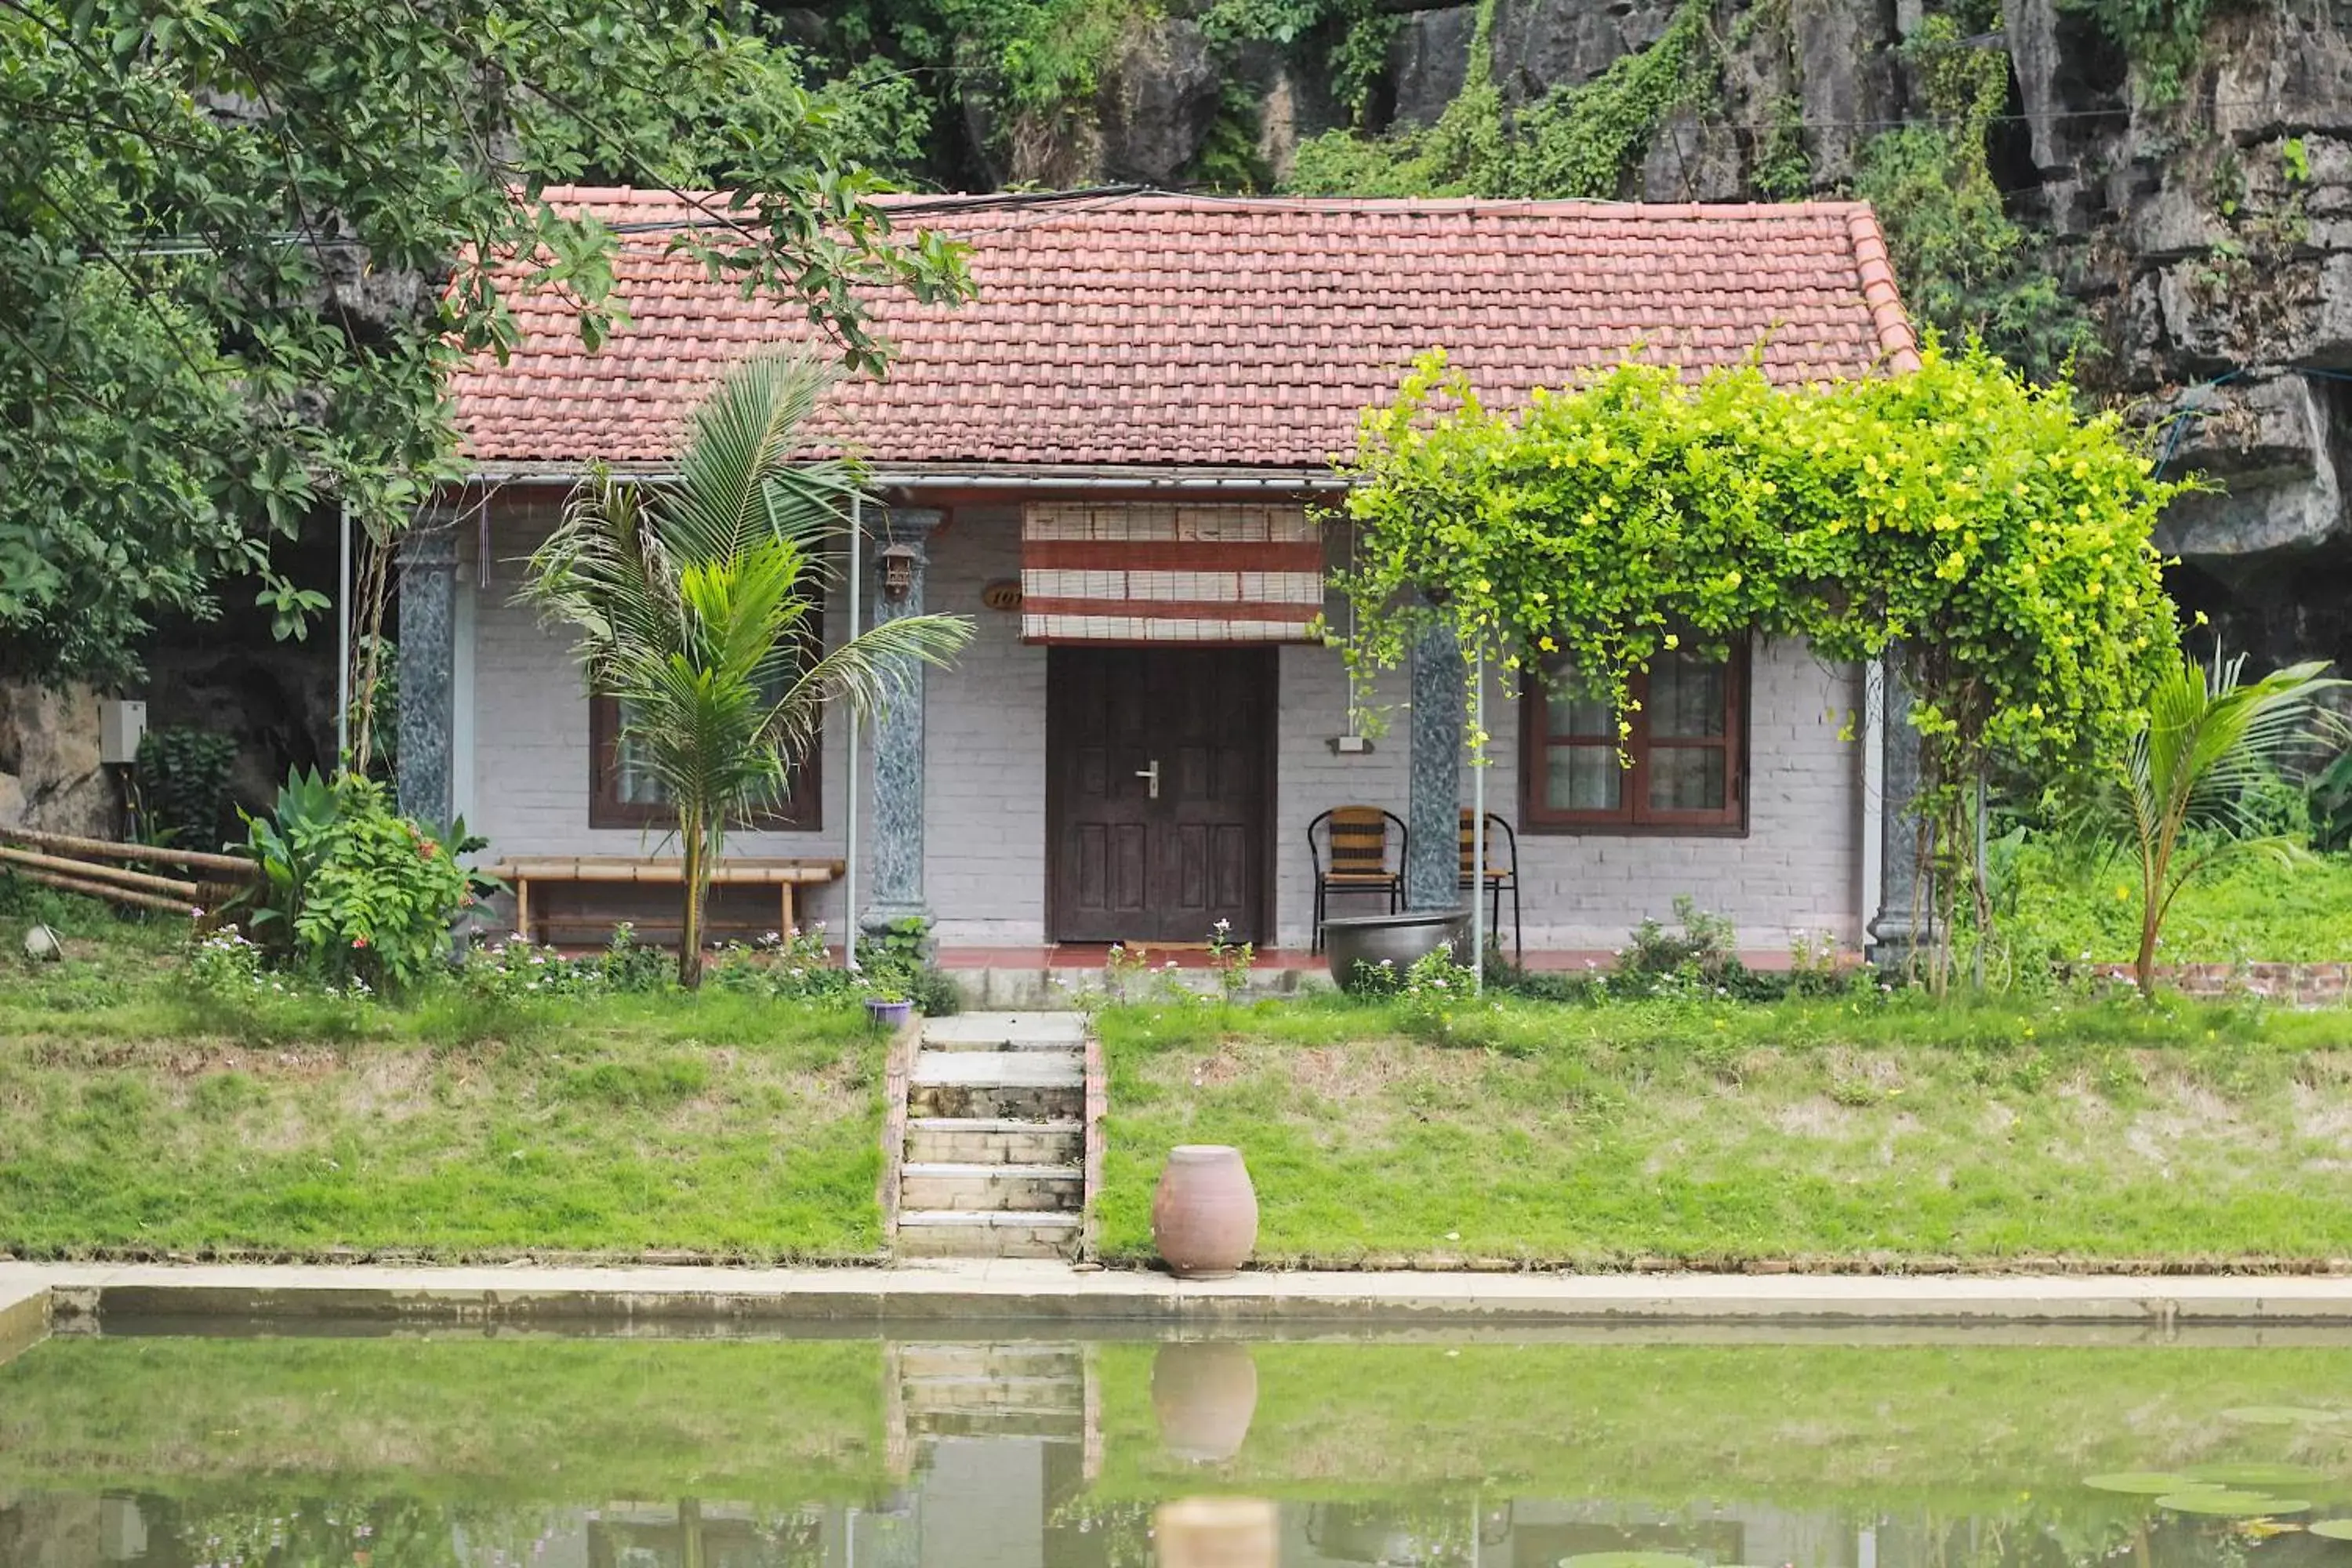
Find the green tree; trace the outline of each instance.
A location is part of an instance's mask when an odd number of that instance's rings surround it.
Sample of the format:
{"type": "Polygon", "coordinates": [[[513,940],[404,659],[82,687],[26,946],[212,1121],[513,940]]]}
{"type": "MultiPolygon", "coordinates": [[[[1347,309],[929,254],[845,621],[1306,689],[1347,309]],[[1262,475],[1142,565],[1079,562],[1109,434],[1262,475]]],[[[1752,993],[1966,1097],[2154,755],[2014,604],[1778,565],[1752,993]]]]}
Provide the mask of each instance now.
{"type": "Polygon", "coordinates": [[[679,981],[689,988],[700,983],[703,906],[729,824],[782,796],[790,770],[817,740],[824,707],[837,700],[863,712],[885,706],[920,663],[944,664],[971,635],[970,622],[953,616],[905,616],[858,633],[815,658],[806,646],[822,587],[822,549],[841,527],[857,477],[840,461],[792,462],[803,426],[835,374],[812,356],[746,361],[697,413],[674,484],[646,484],[593,473],[574,490],[562,521],[532,559],[523,596],[551,621],[571,627],[592,689],[619,700],[622,741],[635,747],[670,804],[684,863],[679,981]]]}
{"type": "Polygon", "coordinates": [[[898,236],[869,199],[881,184],[856,155],[875,129],[854,84],[809,88],[791,50],[730,25],[723,0],[460,0],[427,6],[342,0],[7,0],[0,11],[0,671],[110,678],[134,668],[139,638],[157,613],[208,614],[223,582],[253,574],[289,635],[320,605],[268,574],[270,550],[329,499],[342,500],[381,542],[455,466],[456,439],[444,406],[444,373],[455,355],[509,350],[518,331],[495,265],[517,254],[537,260],[528,286],[566,299],[592,347],[625,319],[612,300],[614,234],[546,199],[547,186],[585,180],[727,190],[679,243],[714,270],[801,310],[851,365],[877,369],[886,352],[868,329],[862,295],[900,286],[937,299],[964,287],[956,250],[931,235],[898,236]]]}
{"type": "Polygon", "coordinates": [[[2146,718],[2125,749],[2106,809],[2121,825],[2138,866],[2141,917],[2135,977],[2143,994],[2154,994],[2156,952],[2163,925],[2179,893],[2193,880],[2247,856],[2292,857],[2299,847],[2249,814],[2249,793],[2274,777],[2283,756],[2309,738],[2320,696],[2347,682],[2324,675],[2325,660],[2296,664],[2248,683],[2243,678],[2244,656],[2225,659],[2217,650],[2209,667],[2185,655],[2167,668],[2150,692],[2146,718]]]}

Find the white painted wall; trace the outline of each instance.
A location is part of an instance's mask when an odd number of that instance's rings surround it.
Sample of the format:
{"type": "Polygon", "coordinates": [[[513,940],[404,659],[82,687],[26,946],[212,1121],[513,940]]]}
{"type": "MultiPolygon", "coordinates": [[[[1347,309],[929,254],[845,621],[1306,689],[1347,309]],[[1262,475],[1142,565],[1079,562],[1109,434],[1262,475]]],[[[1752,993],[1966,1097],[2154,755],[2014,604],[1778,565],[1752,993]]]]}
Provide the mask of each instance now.
{"type": "MultiPolygon", "coordinates": [[[[1671,921],[1675,896],[1683,892],[1735,919],[1743,947],[1778,949],[1800,932],[1829,931],[1847,946],[1860,941],[1861,759],[1858,669],[1822,665],[1800,644],[1759,645],[1752,668],[1749,832],[1745,838],[1521,832],[1518,842],[1526,939],[1529,948],[1613,950],[1644,915],[1671,921]]],[[[1374,698],[1391,727],[1370,755],[1335,755],[1327,742],[1345,727],[1346,676],[1336,654],[1295,646],[1281,651],[1277,940],[1286,946],[1306,943],[1312,916],[1312,881],[1305,830],[1318,812],[1339,804],[1378,805],[1407,817],[1411,713],[1403,671],[1383,676],[1374,698]]],[[[1493,680],[1486,716],[1493,739],[1486,781],[1487,809],[1517,826],[1520,707],[1493,680]]],[[[1378,912],[1381,900],[1361,896],[1334,906],[1334,912],[1378,912]]],[[[1465,765],[1461,800],[1470,805],[1475,782],[1465,765]]]]}
{"type": "MultiPolygon", "coordinates": [[[[1861,937],[1861,753],[1858,670],[1823,666],[1797,644],[1757,648],[1751,697],[1750,831],[1745,838],[1521,835],[1527,939],[1531,947],[1612,949],[1644,914],[1670,918],[1675,895],[1687,892],[1735,919],[1746,947],[1779,948],[1795,932],[1827,931],[1850,945],[1861,937]]],[[[927,606],[972,616],[976,634],[956,668],[927,678],[927,889],[947,945],[1032,945],[1045,941],[1045,649],[1020,643],[1018,617],[981,605],[984,583],[1018,574],[1018,510],[961,508],[932,540],[927,606]]],[[[472,764],[469,823],[492,839],[491,855],[667,853],[657,834],[588,828],[588,713],[583,685],[564,641],[512,605],[520,562],[552,517],[544,510],[502,511],[492,527],[490,582],[473,597],[472,764]]],[[[1402,673],[1385,679],[1377,699],[1390,708],[1391,731],[1370,756],[1336,756],[1326,742],[1346,728],[1346,680],[1338,655],[1318,647],[1285,647],[1278,653],[1276,831],[1273,847],[1278,942],[1304,946],[1312,912],[1307,823],[1330,805],[1375,804],[1406,815],[1409,721],[1402,673]]],[[[744,855],[842,855],[846,780],[845,725],[835,722],[825,735],[824,828],[814,833],[740,833],[730,844],[744,855]]],[[[1495,739],[1487,782],[1489,808],[1516,822],[1517,705],[1498,695],[1488,710],[1495,739]]],[[[804,911],[841,930],[839,885],[815,890],[804,911]]],[[[837,602],[826,623],[833,638],[845,634],[845,616],[837,602]]],[[[472,539],[463,542],[464,571],[475,572],[472,539]]]]}

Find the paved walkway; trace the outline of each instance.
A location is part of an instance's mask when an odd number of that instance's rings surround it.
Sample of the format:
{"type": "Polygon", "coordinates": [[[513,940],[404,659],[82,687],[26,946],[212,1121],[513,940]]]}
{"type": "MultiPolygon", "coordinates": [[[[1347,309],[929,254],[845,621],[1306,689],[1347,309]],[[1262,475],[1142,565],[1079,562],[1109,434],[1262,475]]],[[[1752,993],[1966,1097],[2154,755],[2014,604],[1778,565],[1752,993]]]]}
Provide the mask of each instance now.
{"type": "Polygon", "coordinates": [[[0,1264],[0,1342],[31,1317],[270,1315],[444,1323],[733,1322],[1091,1321],[1108,1326],[1536,1327],[1549,1325],[1730,1324],[1759,1328],[1995,1324],[2294,1325],[2352,1330],[2352,1277],[1884,1277],[1678,1275],[1585,1276],[1447,1273],[1249,1273],[1222,1281],[1180,1282],[1156,1272],[1078,1270],[1049,1259],[946,1259],[880,1268],[817,1268],[75,1265],[0,1264]]]}

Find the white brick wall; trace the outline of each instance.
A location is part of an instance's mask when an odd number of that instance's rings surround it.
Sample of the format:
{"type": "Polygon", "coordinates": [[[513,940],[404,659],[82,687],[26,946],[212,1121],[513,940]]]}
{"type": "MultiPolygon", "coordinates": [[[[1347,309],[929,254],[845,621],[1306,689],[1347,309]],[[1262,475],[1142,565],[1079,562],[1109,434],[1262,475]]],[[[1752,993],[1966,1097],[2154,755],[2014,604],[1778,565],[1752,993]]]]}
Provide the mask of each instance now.
{"type": "MultiPolygon", "coordinates": [[[[1860,745],[1840,737],[1861,700],[1858,671],[1822,667],[1801,646],[1759,646],[1753,665],[1749,833],[1744,839],[1521,835],[1528,942],[1540,947],[1612,948],[1643,914],[1669,918],[1675,895],[1686,892],[1735,918],[1746,946],[1780,946],[1793,931],[1829,930],[1848,944],[1860,941],[1860,745]]],[[[976,635],[955,668],[927,678],[927,889],[946,943],[1025,946],[1045,940],[1045,649],[1020,643],[1018,616],[982,607],[984,583],[1018,574],[1018,512],[1012,508],[961,508],[931,542],[928,607],[972,616],[976,635]]],[[[663,850],[658,834],[588,828],[588,706],[566,643],[510,604],[525,556],[550,515],[509,510],[493,525],[489,586],[476,592],[471,824],[492,839],[492,854],[628,854],[663,850]]],[[[1280,649],[1275,875],[1277,941],[1303,946],[1312,911],[1306,825],[1327,805],[1380,804],[1404,816],[1409,740],[1402,675],[1382,683],[1391,727],[1371,756],[1335,756],[1326,742],[1346,728],[1346,681],[1338,656],[1320,648],[1280,649]]],[[[745,855],[841,855],[845,802],[845,723],[825,731],[824,829],[813,833],[740,833],[730,844],[745,855]]],[[[1517,708],[1490,699],[1494,763],[1487,774],[1489,808],[1516,822],[1517,708]]],[[[804,914],[841,929],[838,883],[803,900],[804,914]]],[[[837,605],[826,623],[835,639],[846,629],[837,605]]]]}
{"type": "MultiPolygon", "coordinates": [[[[1520,833],[1518,842],[1526,939],[1531,948],[1611,949],[1646,914],[1670,921],[1675,894],[1690,893],[1705,907],[1732,915],[1744,946],[1777,948],[1799,932],[1829,931],[1848,945],[1860,941],[1861,748],[1841,731],[1859,728],[1860,673],[1851,667],[1825,668],[1800,645],[1759,645],[1753,660],[1749,831],[1745,838],[1520,833]]],[[[1278,940],[1287,946],[1307,942],[1312,911],[1312,882],[1305,830],[1317,813],[1336,804],[1378,805],[1407,817],[1411,717],[1403,672],[1384,676],[1373,699],[1390,724],[1371,755],[1334,755],[1327,742],[1346,727],[1345,672],[1335,654],[1297,646],[1282,651],[1277,869],[1278,940]]],[[[1519,703],[1503,697],[1499,679],[1490,686],[1487,718],[1493,738],[1486,784],[1488,809],[1517,826],[1519,703]]],[[[1377,912],[1380,900],[1357,896],[1334,906],[1335,912],[1377,912]]],[[[1470,805],[1475,780],[1465,766],[1461,803],[1470,805]]]]}

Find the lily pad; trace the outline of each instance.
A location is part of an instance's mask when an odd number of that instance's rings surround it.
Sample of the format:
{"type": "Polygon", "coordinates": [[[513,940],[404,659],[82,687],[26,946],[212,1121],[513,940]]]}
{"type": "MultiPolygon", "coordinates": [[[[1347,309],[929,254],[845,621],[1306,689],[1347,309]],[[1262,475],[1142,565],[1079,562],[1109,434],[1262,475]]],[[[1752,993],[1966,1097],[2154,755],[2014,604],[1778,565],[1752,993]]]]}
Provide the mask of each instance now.
{"type": "Polygon", "coordinates": [[[1662,1552],[1623,1551],[1580,1554],[1563,1559],[1559,1568],[1703,1568],[1701,1561],[1694,1556],[1662,1552]]]}
{"type": "Polygon", "coordinates": [[[2338,1418],[2335,1412],[2307,1407],[2283,1405],[2256,1405],[2226,1409],[2221,1413],[2226,1418],[2248,1424],[2273,1426],[2298,1426],[2328,1423],[2338,1418]]]}
{"type": "Polygon", "coordinates": [[[2191,1467],[2182,1473],[2199,1482],[2249,1489],[2305,1485],[2326,1479],[2326,1472],[2309,1467],[2273,1463],[2228,1463],[2191,1467]]]}
{"type": "Polygon", "coordinates": [[[2352,1518],[2339,1518],[2318,1521],[2307,1526],[2308,1532],[2314,1535],[2338,1541],[2352,1542],[2352,1518]]]}
{"type": "Polygon", "coordinates": [[[2262,1492],[2212,1488],[2161,1496],[2157,1499],[2157,1506],[2178,1512],[2219,1517],[2248,1518],[2265,1517],[2306,1511],[2312,1505],[2306,1500],[2276,1497],[2262,1492]]]}
{"type": "Polygon", "coordinates": [[[2208,1483],[2193,1474],[2164,1472],[2118,1472],[2084,1477],[2082,1484],[2094,1489],[2133,1496],[2157,1496],[2205,1489],[2208,1483]]]}

